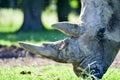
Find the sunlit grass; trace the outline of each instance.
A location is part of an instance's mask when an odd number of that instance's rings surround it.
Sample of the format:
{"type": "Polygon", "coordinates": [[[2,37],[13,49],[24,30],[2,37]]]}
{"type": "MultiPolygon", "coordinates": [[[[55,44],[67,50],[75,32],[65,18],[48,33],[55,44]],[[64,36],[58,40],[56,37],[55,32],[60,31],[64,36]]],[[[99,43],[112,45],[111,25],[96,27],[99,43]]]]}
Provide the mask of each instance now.
{"type": "MultiPolygon", "coordinates": [[[[86,80],[88,79],[83,79],[79,77],[79,78],[75,75],[73,71],[71,66],[63,66],[65,65],[58,66],[54,66],[50,65],[48,66],[32,67],[19,67],[9,68],[11,67],[7,68],[0,68],[0,79],[3,80],[86,80]],[[30,74],[19,74],[23,71],[27,71],[26,72],[30,71],[32,73],[30,74]]],[[[120,78],[120,69],[109,69],[107,73],[105,75],[102,80],[119,80],[120,78]]]]}
{"type": "Polygon", "coordinates": [[[50,26],[53,24],[57,22],[58,22],[57,15],[57,14],[54,10],[53,12],[45,11],[47,12],[43,12],[42,17],[42,21],[44,25],[45,28],[49,30],[53,30],[54,29],[50,26]]]}
{"type": "Polygon", "coordinates": [[[26,32],[12,33],[1,33],[0,36],[0,45],[18,45],[19,40],[20,41],[29,42],[37,44],[40,44],[42,42],[51,41],[55,41],[63,39],[67,37],[67,36],[60,32],[55,30],[47,31],[49,30],[45,30],[43,31],[42,29],[41,31],[31,32],[26,32]]]}
{"type": "Polygon", "coordinates": [[[0,32],[14,32],[18,30],[18,28],[19,30],[23,22],[23,14],[21,10],[17,9],[13,10],[15,9],[2,9],[1,7],[0,12],[0,32]]]}
{"type": "Polygon", "coordinates": [[[72,70],[73,69],[67,66],[43,66],[41,67],[23,67],[9,68],[0,68],[0,79],[3,80],[80,80],[80,79],[76,77],[72,70]],[[23,71],[29,71],[32,73],[30,74],[21,74],[19,73],[23,71]]]}
{"type": "Polygon", "coordinates": [[[118,68],[110,68],[112,69],[108,69],[107,73],[104,75],[103,80],[120,80],[120,69],[118,68]]]}

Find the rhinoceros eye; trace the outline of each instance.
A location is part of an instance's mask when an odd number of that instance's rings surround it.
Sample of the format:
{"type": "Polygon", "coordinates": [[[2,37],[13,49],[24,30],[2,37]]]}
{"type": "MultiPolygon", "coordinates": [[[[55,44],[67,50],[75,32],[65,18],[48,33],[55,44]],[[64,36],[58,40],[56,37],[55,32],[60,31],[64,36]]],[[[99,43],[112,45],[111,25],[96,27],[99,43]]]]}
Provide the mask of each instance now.
{"type": "Polygon", "coordinates": [[[103,41],[104,36],[105,28],[101,28],[101,30],[100,28],[97,34],[97,39],[101,41],[102,39],[103,41]]]}

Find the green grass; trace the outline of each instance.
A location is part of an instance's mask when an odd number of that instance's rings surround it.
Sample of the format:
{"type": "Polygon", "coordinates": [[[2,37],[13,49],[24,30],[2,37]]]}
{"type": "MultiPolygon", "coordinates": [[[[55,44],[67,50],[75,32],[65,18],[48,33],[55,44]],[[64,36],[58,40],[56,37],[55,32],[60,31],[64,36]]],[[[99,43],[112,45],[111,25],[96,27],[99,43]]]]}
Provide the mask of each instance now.
{"type": "MultiPolygon", "coordinates": [[[[83,80],[82,78],[78,78],[74,73],[72,69],[72,67],[68,66],[43,66],[39,67],[23,67],[7,68],[0,68],[0,80],[83,80]],[[29,71],[32,73],[30,74],[21,74],[19,73],[23,71],[29,71]]],[[[115,72],[113,69],[109,69],[107,73],[105,75],[102,80],[119,80],[120,78],[120,69],[115,69],[115,72]]]]}
{"type": "Polygon", "coordinates": [[[108,69],[107,73],[104,75],[103,80],[120,80],[120,69],[118,68],[110,68],[112,69],[108,69]]]}
{"type": "Polygon", "coordinates": [[[0,8],[0,32],[14,32],[18,30],[18,28],[19,30],[23,22],[23,14],[21,10],[17,9],[16,10],[10,9],[4,9],[0,8]]]}
{"type": "Polygon", "coordinates": [[[29,42],[33,43],[38,44],[42,42],[51,41],[53,42],[54,41],[60,40],[66,38],[67,36],[60,32],[55,30],[47,31],[49,30],[40,30],[42,31],[30,32],[26,32],[12,33],[1,33],[0,36],[0,45],[9,45],[7,46],[14,45],[18,45],[19,40],[20,41],[29,42]]]}
{"type": "Polygon", "coordinates": [[[9,68],[4,68],[0,69],[0,80],[79,80],[79,78],[77,78],[73,72],[70,67],[66,66],[45,66],[41,67],[23,67],[9,68]],[[26,74],[24,75],[20,74],[21,71],[31,71],[31,74],[26,74]]]}

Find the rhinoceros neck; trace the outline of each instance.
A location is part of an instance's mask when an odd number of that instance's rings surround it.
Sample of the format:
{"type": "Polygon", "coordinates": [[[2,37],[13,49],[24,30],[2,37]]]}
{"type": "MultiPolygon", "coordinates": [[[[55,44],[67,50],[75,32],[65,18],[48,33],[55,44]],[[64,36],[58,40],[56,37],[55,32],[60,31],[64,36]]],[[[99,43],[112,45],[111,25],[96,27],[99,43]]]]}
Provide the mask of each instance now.
{"type": "Polygon", "coordinates": [[[111,8],[113,11],[113,13],[109,21],[107,28],[108,32],[107,30],[106,33],[105,33],[107,38],[111,40],[113,40],[120,43],[120,9],[119,11],[120,7],[120,4],[119,6],[120,0],[109,0],[108,3],[111,8]]]}
{"type": "Polygon", "coordinates": [[[107,68],[111,65],[114,60],[116,56],[119,51],[119,49],[120,43],[114,42],[116,41],[106,40],[104,44],[103,43],[104,49],[103,58],[104,66],[107,68]]]}

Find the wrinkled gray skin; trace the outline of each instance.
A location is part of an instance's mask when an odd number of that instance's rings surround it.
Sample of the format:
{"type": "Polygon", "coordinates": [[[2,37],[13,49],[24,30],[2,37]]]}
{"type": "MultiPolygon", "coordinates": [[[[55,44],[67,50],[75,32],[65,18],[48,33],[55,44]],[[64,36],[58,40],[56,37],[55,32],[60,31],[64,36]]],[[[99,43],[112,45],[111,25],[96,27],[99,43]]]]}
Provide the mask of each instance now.
{"type": "Polygon", "coordinates": [[[41,55],[48,58],[52,59],[58,62],[67,63],[72,63],[74,71],[77,76],[83,76],[83,77],[87,76],[88,73],[92,73],[91,74],[99,79],[101,79],[103,75],[107,70],[113,61],[120,48],[120,4],[119,6],[120,0],[82,0],[82,7],[80,17],[78,21],[79,22],[74,23],[62,22],[54,24],[51,26],[57,29],[70,36],[71,37],[60,41],[54,42],[44,43],[40,45],[39,46],[27,43],[21,42],[20,43],[21,47],[22,47],[31,52],[35,54],[41,55]],[[86,70],[86,72],[84,75],[83,70],[86,70]]]}

